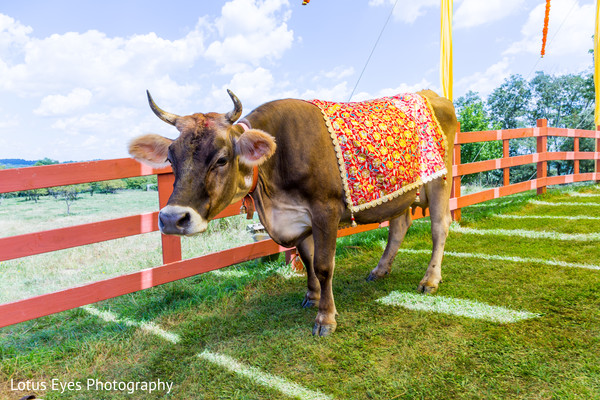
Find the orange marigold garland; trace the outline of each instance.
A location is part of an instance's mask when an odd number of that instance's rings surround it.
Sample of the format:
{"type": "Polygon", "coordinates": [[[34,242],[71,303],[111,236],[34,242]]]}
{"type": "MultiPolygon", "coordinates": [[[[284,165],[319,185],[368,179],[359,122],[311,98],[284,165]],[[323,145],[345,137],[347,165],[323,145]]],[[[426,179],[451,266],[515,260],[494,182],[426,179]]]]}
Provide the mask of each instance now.
{"type": "Polygon", "coordinates": [[[550,7],[550,0],[546,0],[545,16],[544,20],[543,33],[542,42],[541,57],[544,57],[547,38],[548,28],[549,19],[550,7]]]}

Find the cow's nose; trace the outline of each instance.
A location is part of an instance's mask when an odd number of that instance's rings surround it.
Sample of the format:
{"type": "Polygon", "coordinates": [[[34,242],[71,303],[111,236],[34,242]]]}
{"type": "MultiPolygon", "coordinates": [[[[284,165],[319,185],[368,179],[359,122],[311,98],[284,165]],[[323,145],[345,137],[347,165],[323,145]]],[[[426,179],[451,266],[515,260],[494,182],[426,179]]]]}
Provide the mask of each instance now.
{"type": "Polygon", "coordinates": [[[159,216],[159,229],[165,234],[169,234],[182,235],[186,233],[191,221],[191,216],[188,210],[171,207],[172,208],[166,208],[160,211],[159,216]]]}
{"type": "Polygon", "coordinates": [[[168,205],[160,210],[158,221],[161,232],[165,234],[184,235],[192,235],[206,231],[207,225],[207,221],[193,208],[185,206],[172,205],[168,205]]]}

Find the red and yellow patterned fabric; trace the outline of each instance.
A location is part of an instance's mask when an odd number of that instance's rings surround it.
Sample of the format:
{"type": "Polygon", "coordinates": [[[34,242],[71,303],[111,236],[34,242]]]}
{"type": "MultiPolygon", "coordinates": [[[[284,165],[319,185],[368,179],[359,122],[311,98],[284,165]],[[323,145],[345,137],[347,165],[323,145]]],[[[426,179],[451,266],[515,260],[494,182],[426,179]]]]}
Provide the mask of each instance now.
{"type": "Polygon", "coordinates": [[[429,103],[425,97],[417,94],[400,94],[395,96],[361,102],[339,103],[317,100],[308,100],[322,111],[335,148],[346,197],[348,208],[354,213],[383,203],[436,178],[442,177],[447,174],[444,162],[446,148],[445,137],[429,103]]]}

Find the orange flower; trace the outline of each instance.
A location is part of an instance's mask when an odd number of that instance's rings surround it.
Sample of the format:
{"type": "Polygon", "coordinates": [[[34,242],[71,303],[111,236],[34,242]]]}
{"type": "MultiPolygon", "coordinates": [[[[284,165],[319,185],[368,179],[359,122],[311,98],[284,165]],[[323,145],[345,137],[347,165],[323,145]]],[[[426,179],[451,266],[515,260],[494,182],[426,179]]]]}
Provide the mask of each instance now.
{"type": "Polygon", "coordinates": [[[545,48],[547,39],[548,27],[549,20],[550,4],[550,0],[546,0],[545,16],[544,20],[543,33],[542,42],[541,57],[544,57],[545,53],[545,48]]]}

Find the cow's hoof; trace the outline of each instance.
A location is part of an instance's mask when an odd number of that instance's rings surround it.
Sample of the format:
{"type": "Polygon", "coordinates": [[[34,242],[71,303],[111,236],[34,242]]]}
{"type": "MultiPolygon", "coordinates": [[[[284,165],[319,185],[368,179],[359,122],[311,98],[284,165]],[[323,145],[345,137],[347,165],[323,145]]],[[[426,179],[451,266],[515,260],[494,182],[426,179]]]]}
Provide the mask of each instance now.
{"type": "Polygon", "coordinates": [[[302,303],[302,307],[305,308],[317,307],[319,304],[319,299],[311,299],[309,298],[309,294],[307,293],[304,298],[303,302],[302,303]]]}
{"type": "Polygon", "coordinates": [[[436,285],[434,286],[430,284],[424,283],[420,283],[417,289],[417,290],[419,293],[428,294],[433,294],[438,291],[438,286],[436,285]]]}
{"type": "Polygon", "coordinates": [[[322,337],[331,335],[336,329],[337,324],[323,324],[315,323],[314,327],[312,332],[313,336],[318,336],[322,337]]]}
{"type": "Polygon", "coordinates": [[[389,275],[389,271],[384,273],[383,275],[380,275],[374,272],[374,270],[370,272],[370,273],[366,280],[369,282],[375,281],[383,278],[388,276],[389,275]]]}

